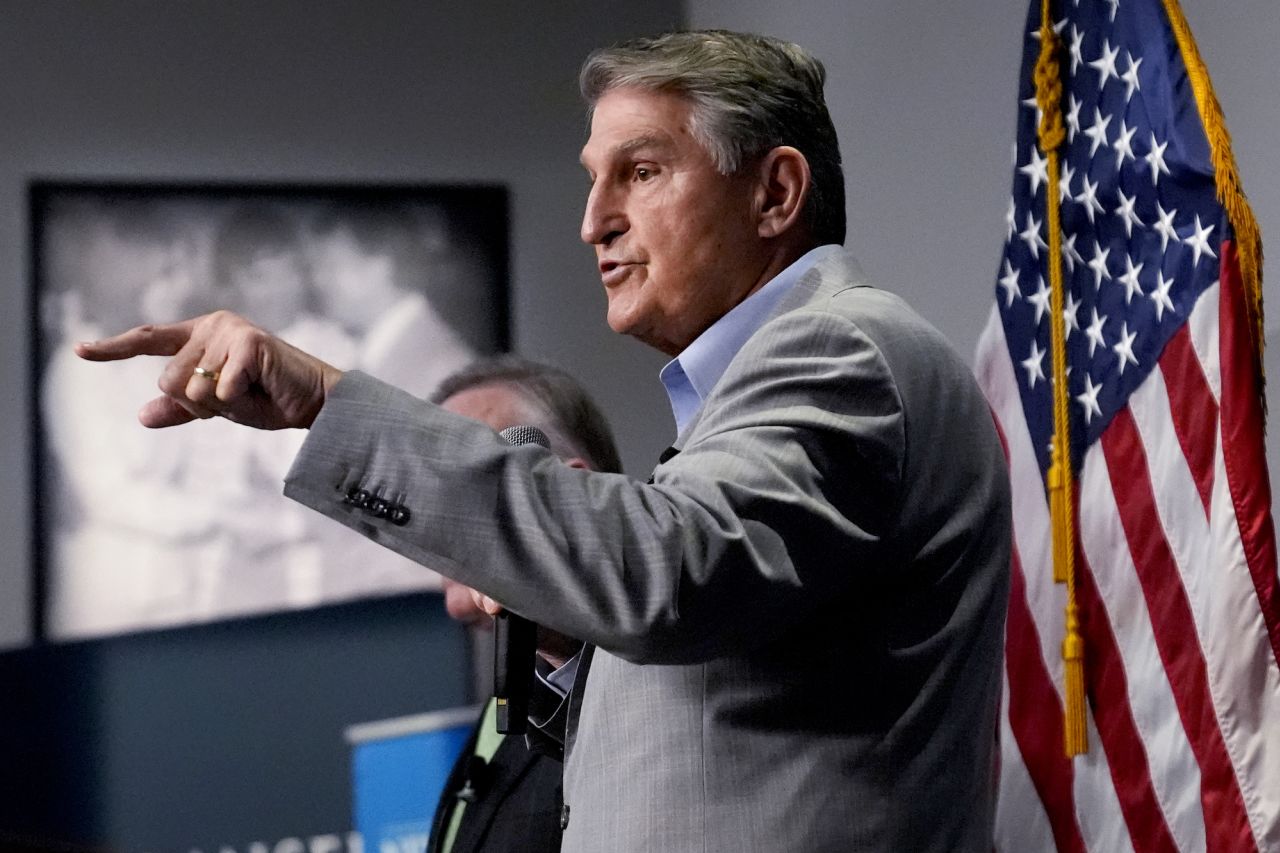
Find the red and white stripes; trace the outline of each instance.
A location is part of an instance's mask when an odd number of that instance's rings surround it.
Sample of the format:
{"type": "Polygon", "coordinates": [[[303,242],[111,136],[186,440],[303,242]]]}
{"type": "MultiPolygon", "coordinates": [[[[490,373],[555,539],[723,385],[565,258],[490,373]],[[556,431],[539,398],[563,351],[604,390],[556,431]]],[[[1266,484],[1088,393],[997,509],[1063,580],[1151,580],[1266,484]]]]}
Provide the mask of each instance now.
{"type": "Polygon", "coordinates": [[[1071,761],[1063,754],[1061,644],[1066,589],[1052,582],[1048,505],[999,315],[994,308],[978,349],[977,372],[999,423],[1009,459],[1015,519],[1015,555],[1008,622],[997,848],[1009,851],[1280,851],[1280,628],[1274,538],[1250,351],[1233,292],[1231,246],[1223,245],[1223,284],[1206,290],[1148,378],[1084,455],[1079,482],[1077,587],[1086,645],[1090,751],[1071,761]]]}

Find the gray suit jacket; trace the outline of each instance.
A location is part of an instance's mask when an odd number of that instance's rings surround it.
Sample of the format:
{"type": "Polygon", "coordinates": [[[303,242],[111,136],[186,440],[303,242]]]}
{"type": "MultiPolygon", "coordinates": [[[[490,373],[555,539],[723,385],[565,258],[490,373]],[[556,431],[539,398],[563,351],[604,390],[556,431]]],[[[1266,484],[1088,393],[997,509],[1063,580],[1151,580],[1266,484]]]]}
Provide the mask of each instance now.
{"type": "Polygon", "coordinates": [[[837,253],[808,272],[737,356],[677,443],[682,451],[655,470],[653,484],[567,468],[538,447],[511,447],[487,430],[365,377],[348,376],[333,390],[286,482],[287,494],[422,563],[486,592],[537,622],[597,645],[567,755],[564,794],[571,813],[563,844],[567,851],[990,851],[993,812],[995,738],[1010,541],[1008,476],[990,413],[968,369],[935,331],[896,297],[861,284],[851,258],[837,253]]]}

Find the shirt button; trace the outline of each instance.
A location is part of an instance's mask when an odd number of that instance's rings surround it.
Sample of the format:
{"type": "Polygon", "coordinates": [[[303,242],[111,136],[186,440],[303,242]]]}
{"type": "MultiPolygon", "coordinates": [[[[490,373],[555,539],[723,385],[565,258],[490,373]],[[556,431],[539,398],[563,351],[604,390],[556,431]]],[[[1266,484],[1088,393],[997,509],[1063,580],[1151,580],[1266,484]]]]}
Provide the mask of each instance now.
{"type": "Polygon", "coordinates": [[[566,830],[569,824],[570,814],[570,807],[568,803],[563,803],[561,810],[559,825],[562,831],[566,830]]]}

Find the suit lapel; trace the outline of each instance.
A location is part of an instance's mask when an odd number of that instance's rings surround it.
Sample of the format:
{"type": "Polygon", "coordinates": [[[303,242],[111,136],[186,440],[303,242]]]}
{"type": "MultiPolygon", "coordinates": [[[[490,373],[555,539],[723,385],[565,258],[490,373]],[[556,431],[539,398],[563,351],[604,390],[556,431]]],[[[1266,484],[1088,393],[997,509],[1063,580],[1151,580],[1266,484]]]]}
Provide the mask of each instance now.
{"type": "Polygon", "coordinates": [[[457,800],[457,793],[464,787],[476,747],[479,731],[479,726],[475,727],[455,762],[445,783],[442,794],[438,801],[433,818],[428,848],[431,853],[441,853],[448,824],[452,816],[457,800]]]}
{"type": "Polygon", "coordinates": [[[575,675],[574,684],[570,692],[566,726],[564,755],[567,763],[576,738],[582,703],[582,699],[585,692],[586,683],[595,649],[593,644],[585,644],[582,650],[578,668],[575,675]]]}
{"type": "Polygon", "coordinates": [[[496,814],[510,794],[521,782],[538,756],[526,748],[522,738],[507,736],[502,742],[483,771],[476,797],[468,806],[453,845],[452,853],[471,853],[485,849],[487,833],[494,822],[496,814]]]}

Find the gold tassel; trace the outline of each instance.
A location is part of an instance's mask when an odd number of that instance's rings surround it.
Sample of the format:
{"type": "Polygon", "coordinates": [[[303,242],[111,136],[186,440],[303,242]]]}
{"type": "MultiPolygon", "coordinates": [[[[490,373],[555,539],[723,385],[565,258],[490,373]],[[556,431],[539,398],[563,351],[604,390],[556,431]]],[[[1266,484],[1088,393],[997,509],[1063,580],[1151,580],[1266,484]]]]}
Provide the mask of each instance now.
{"type": "Polygon", "coordinates": [[[1066,583],[1068,579],[1068,558],[1067,537],[1061,533],[1069,528],[1068,516],[1067,495],[1064,481],[1065,479],[1059,454],[1055,448],[1053,458],[1048,474],[1048,485],[1051,519],[1053,578],[1056,583],[1066,583]]]}
{"type": "Polygon", "coordinates": [[[1064,321],[1064,285],[1062,272],[1060,207],[1057,189],[1059,182],[1059,149],[1066,137],[1061,105],[1062,85],[1060,63],[1061,42],[1051,25],[1050,0],[1042,0],[1041,51],[1034,71],[1038,106],[1042,113],[1039,130],[1039,146],[1046,156],[1048,177],[1046,195],[1048,239],[1048,255],[1046,262],[1051,294],[1050,332],[1053,361],[1054,429],[1053,458],[1048,477],[1052,535],[1054,580],[1067,586],[1066,634],[1062,645],[1065,670],[1064,747],[1068,758],[1087,751],[1083,659],[1083,640],[1079,632],[1074,569],[1074,490],[1070,454],[1069,414],[1064,321]]]}
{"type": "Polygon", "coordinates": [[[1085,709],[1085,693],[1083,669],[1084,643],[1080,632],[1076,606],[1073,602],[1068,605],[1066,631],[1062,651],[1065,668],[1065,694],[1064,745],[1067,756],[1079,755],[1087,751],[1087,739],[1085,709]]]}

